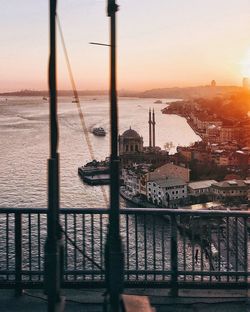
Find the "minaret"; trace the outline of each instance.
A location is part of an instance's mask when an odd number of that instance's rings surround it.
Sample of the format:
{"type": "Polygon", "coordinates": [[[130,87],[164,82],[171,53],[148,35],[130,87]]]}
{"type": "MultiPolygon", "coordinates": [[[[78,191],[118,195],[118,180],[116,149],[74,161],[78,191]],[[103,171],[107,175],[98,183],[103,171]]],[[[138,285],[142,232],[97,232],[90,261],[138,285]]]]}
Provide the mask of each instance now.
{"type": "Polygon", "coordinates": [[[155,120],[155,116],[154,109],[153,110],[153,117],[152,122],[153,136],[153,148],[155,148],[155,124],[156,124],[155,120]]]}
{"type": "Polygon", "coordinates": [[[152,145],[152,139],[151,136],[152,138],[151,129],[151,123],[152,125],[151,116],[151,109],[149,109],[149,122],[148,120],[149,126],[149,146],[151,149],[152,145]]]}

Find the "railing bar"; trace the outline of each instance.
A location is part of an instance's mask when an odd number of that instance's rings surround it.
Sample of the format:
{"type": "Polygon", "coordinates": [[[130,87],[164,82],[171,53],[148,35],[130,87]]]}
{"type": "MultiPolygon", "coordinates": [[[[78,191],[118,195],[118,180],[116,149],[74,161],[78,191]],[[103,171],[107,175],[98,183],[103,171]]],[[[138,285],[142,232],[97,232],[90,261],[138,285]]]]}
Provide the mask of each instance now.
{"type": "MultiPolygon", "coordinates": [[[[158,216],[169,215],[167,216],[174,215],[184,215],[206,216],[211,217],[211,215],[215,217],[236,217],[234,216],[243,217],[249,217],[248,212],[240,211],[234,211],[220,210],[216,211],[206,210],[193,211],[189,209],[176,209],[154,208],[146,208],[148,214],[154,214],[158,216]]],[[[80,214],[109,214],[109,209],[104,208],[100,208],[60,208],[60,214],[71,214],[75,213],[80,214]]],[[[40,213],[43,214],[47,214],[47,208],[13,208],[15,207],[10,208],[2,207],[0,211],[0,214],[13,213],[13,214],[17,212],[24,214],[25,213],[29,213],[36,214],[40,213]]],[[[135,213],[139,215],[145,213],[145,208],[124,208],[121,210],[121,214],[130,214],[134,215],[135,213]]]]}
{"type": "MultiPolygon", "coordinates": [[[[103,215],[101,214],[99,215],[100,219],[100,264],[102,268],[104,267],[103,260],[103,252],[104,254],[103,247],[103,215]]],[[[102,280],[104,276],[102,275],[104,274],[101,274],[101,278],[102,280]]]]}
{"type": "MultiPolygon", "coordinates": [[[[74,232],[73,230],[74,235],[73,233],[74,237],[74,243],[76,246],[77,242],[77,236],[76,231],[77,227],[76,222],[76,214],[73,214],[73,228],[74,232]]],[[[77,250],[74,246],[74,268],[76,271],[77,265],[77,250]]],[[[75,280],[77,279],[75,278],[74,278],[75,280]]]]}
{"type": "MultiPolygon", "coordinates": [[[[248,272],[248,240],[247,223],[247,219],[248,218],[244,217],[244,262],[245,260],[244,265],[244,271],[247,272],[248,272]]],[[[245,282],[247,282],[247,275],[245,278],[245,282]]]]}
{"type": "MultiPolygon", "coordinates": [[[[65,266],[65,271],[68,270],[68,241],[66,237],[65,239],[65,264],[64,268],[65,266]]],[[[68,233],[68,216],[66,213],[64,216],[64,223],[65,233],[68,233]]],[[[66,275],[66,280],[68,280],[68,275],[66,275]]]]}
{"type": "MultiPolygon", "coordinates": [[[[230,269],[230,265],[229,250],[230,249],[229,242],[230,237],[229,234],[230,236],[229,231],[229,217],[227,217],[226,220],[226,246],[227,244],[226,248],[227,250],[226,252],[227,256],[226,254],[227,260],[227,271],[228,273],[230,269]]],[[[227,277],[227,282],[229,282],[229,274],[227,277]]]]}
{"type": "MultiPolygon", "coordinates": [[[[195,271],[194,258],[194,220],[195,219],[191,218],[191,244],[192,252],[191,250],[192,254],[192,271],[195,271]]],[[[194,280],[194,274],[193,276],[193,282],[194,280]]]]}
{"type": "MultiPolygon", "coordinates": [[[[128,214],[124,215],[126,216],[126,248],[127,264],[127,269],[128,271],[130,267],[129,263],[130,265],[129,256],[129,216],[128,214]]],[[[130,277],[128,274],[127,277],[128,281],[130,278],[130,277]]]]}
{"type": "MultiPolygon", "coordinates": [[[[164,272],[165,268],[165,242],[164,227],[165,223],[163,222],[162,221],[161,234],[162,234],[161,237],[162,253],[162,269],[164,272]]],[[[163,273],[162,277],[164,281],[165,278],[165,275],[163,273]]]]}
{"type": "MultiPolygon", "coordinates": [[[[147,270],[147,217],[145,213],[143,216],[144,235],[144,266],[146,272],[147,270]]],[[[147,280],[147,274],[145,274],[145,280],[147,280]]]]}
{"type": "MultiPolygon", "coordinates": [[[[184,249],[183,254],[184,260],[183,258],[184,271],[186,271],[186,222],[187,222],[185,218],[185,220],[183,230],[183,241],[184,249]]],[[[186,281],[186,276],[184,276],[184,281],[186,281]]]]}
{"type": "MultiPolygon", "coordinates": [[[[238,238],[238,217],[235,217],[235,244],[234,244],[236,249],[235,256],[236,267],[236,271],[238,271],[238,246],[239,243],[238,238]]],[[[236,281],[237,283],[238,279],[236,276],[236,281]]]]}
{"type": "MultiPolygon", "coordinates": [[[[85,232],[86,225],[85,218],[85,214],[83,214],[82,217],[82,242],[83,258],[82,260],[83,264],[83,268],[85,271],[86,267],[86,260],[84,256],[85,252],[86,254],[85,238],[86,230],[85,232]]],[[[84,281],[86,278],[86,277],[84,274],[83,277],[84,281]]]]}
{"type": "MultiPolygon", "coordinates": [[[[217,225],[217,231],[218,247],[218,271],[221,271],[221,244],[220,239],[221,241],[220,232],[220,227],[221,223],[219,219],[217,225]]],[[[219,274],[218,278],[220,282],[221,280],[221,276],[219,274]]]]}
{"type": "MultiPolygon", "coordinates": [[[[91,256],[92,260],[96,260],[94,258],[94,225],[93,214],[91,214],[91,256]]],[[[94,262],[91,262],[92,271],[94,268],[94,262]]],[[[94,280],[94,276],[95,277],[93,273],[92,275],[92,279],[94,280]]]]}
{"type": "MultiPolygon", "coordinates": [[[[200,243],[200,257],[201,264],[200,266],[202,272],[204,269],[204,248],[203,250],[204,246],[204,220],[201,224],[201,228],[200,243]]],[[[201,275],[201,282],[203,282],[203,275],[201,275]]]]}
{"type": "MultiPolygon", "coordinates": [[[[137,213],[135,216],[135,245],[136,253],[135,251],[136,259],[136,269],[138,272],[138,226],[137,213]]],[[[136,280],[138,280],[138,274],[136,274],[136,280]]]]}
{"type": "MultiPolygon", "coordinates": [[[[8,271],[9,269],[9,213],[7,213],[6,216],[6,267],[8,271]]],[[[9,280],[9,276],[7,276],[7,280],[9,280]]]]}
{"type": "MultiPolygon", "coordinates": [[[[28,248],[29,252],[29,269],[31,272],[32,268],[32,241],[31,236],[32,238],[31,231],[31,213],[29,213],[28,216],[28,236],[29,248],[28,246],[29,250],[28,248]]],[[[31,281],[31,277],[30,275],[30,279],[31,281]]]]}
{"type": "MultiPolygon", "coordinates": [[[[40,272],[41,268],[41,235],[40,230],[41,232],[40,219],[40,214],[37,214],[37,237],[38,253],[38,269],[40,272]]],[[[41,275],[39,275],[39,280],[41,280],[41,275]]]]}
{"type": "Polygon", "coordinates": [[[210,283],[212,282],[212,273],[211,275],[212,267],[212,247],[211,249],[212,245],[211,247],[212,242],[211,227],[211,220],[212,219],[208,220],[208,225],[209,237],[208,235],[209,239],[209,252],[208,257],[209,263],[210,283]]]}
{"type": "MultiPolygon", "coordinates": [[[[156,271],[156,237],[155,224],[155,220],[156,216],[154,214],[153,217],[153,263],[154,271],[156,271]]],[[[156,277],[154,274],[154,279],[155,281],[156,277]]]]}

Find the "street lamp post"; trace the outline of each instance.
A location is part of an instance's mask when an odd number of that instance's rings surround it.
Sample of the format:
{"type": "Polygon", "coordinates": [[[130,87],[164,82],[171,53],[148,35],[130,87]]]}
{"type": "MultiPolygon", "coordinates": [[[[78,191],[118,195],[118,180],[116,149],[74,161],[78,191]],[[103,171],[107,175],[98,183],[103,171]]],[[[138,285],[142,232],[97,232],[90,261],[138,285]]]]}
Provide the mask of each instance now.
{"type": "Polygon", "coordinates": [[[57,0],[50,0],[50,5],[49,9],[50,13],[50,45],[49,68],[49,81],[50,103],[50,157],[48,160],[48,202],[47,225],[47,238],[45,248],[45,290],[48,297],[48,312],[60,312],[64,311],[64,301],[60,294],[60,288],[62,267],[62,255],[61,234],[59,222],[59,155],[57,151],[58,147],[58,134],[57,111],[57,96],[56,73],[56,12],[57,0]]]}
{"type": "Polygon", "coordinates": [[[116,0],[108,0],[107,12],[110,19],[110,108],[111,130],[111,146],[110,169],[111,175],[110,196],[109,222],[107,240],[105,248],[105,257],[106,277],[107,289],[109,297],[109,308],[111,312],[116,312],[120,311],[120,295],[123,290],[123,281],[124,257],[120,233],[120,216],[119,197],[120,163],[118,153],[118,115],[117,102],[116,79],[116,13],[118,9],[118,5],[116,4],[116,0]]]}

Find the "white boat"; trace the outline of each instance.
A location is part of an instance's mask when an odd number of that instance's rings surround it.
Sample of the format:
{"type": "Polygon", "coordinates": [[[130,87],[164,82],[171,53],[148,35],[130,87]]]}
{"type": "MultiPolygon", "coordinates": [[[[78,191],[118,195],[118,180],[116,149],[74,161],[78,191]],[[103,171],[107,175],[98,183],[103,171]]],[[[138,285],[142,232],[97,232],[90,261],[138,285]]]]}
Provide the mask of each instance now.
{"type": "Polygon", "coordinates": [[[93,131],[92,131],[94,135],[99,136],[105,136],[106,134],[105,130],[103,129],[105,128],[99,127],[95,128],[93,128],[93,131]]]}

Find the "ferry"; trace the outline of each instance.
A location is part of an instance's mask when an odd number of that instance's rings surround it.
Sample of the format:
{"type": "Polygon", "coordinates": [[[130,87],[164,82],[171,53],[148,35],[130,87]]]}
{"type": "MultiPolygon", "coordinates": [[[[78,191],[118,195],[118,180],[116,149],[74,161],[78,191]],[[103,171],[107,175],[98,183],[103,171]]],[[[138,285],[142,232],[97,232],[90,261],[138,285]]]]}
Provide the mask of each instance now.
{"type": "Polygon", "coordinates": [[[106,134],[105,130],[103,129],[105,128],[99,127],[95,128],[94,127],[92,133],[97,136],[105,136],[106,134]]]}

